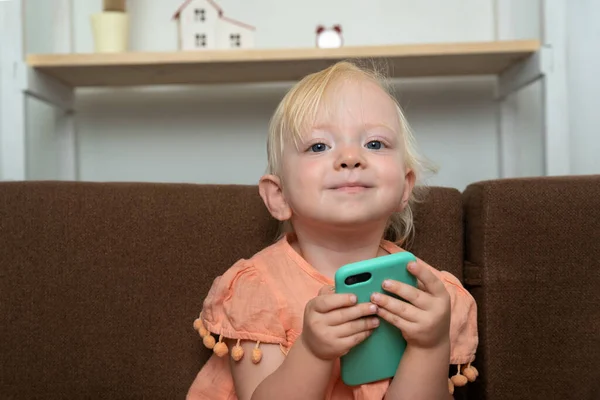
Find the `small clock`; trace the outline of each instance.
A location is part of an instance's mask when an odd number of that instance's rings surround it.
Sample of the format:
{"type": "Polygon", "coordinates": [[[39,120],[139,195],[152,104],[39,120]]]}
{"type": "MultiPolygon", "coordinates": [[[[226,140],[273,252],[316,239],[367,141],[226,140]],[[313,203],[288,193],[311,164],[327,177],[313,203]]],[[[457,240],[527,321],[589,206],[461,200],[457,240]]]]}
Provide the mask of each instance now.
{"type": "Polygon", "coordinates": [[[317,37],[316,38],[316,44],[318,48],[335,48],[342,47],[343,44],[342,29],[340,25],[335,25],[326,29],[323,25],[319,25],[316,30],[317,37]]]}

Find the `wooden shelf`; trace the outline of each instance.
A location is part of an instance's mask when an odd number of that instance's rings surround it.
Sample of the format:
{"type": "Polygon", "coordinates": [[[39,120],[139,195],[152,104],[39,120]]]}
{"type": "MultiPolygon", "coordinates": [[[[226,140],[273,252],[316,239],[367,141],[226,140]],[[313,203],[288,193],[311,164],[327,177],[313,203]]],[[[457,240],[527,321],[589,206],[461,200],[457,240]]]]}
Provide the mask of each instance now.
{"type": "Polygon", "coordinates": [[[419,77],[497,74],[528,57],[540,48],[539,41],[506,41],[474,43],[401,45],[357,47],[344,47],[336,49],[267,49],[204,51],[193,52],[90,54],[32,54],[27,57],[28,65],[72,87],[125,86],[177,84],[236,83],[294,81],[343,59],[366,59],[383,62],[392,77],[419,77]]]}

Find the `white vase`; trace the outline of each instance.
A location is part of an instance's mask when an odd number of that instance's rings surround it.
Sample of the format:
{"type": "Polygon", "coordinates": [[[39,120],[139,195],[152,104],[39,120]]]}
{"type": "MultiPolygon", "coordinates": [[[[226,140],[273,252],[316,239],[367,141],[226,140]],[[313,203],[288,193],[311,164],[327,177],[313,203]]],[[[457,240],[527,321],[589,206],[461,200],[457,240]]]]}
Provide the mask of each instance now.
{"type": "Polygon", "coordinates": [[[129,25],[129,19],[127,13],[111,11],[107,11],[92,15],[91,20],[94,43],[94,50],[98,53],[123,52],[128,51],[129,25]]]}

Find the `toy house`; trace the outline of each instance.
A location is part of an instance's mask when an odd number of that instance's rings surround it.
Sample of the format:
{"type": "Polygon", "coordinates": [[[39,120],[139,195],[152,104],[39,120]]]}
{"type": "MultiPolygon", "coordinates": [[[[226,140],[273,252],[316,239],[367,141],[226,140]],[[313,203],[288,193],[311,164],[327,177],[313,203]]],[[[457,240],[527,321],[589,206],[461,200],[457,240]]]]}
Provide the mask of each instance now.
{"type": "Polygon", "coordinates": [[[254,48],[254,37],[255,27],[232,19],[223,15],[222,14],[217,25],[217,37],[218,39],[217,48],[222,49],[247,48],[254,48]]]}
{"type": "Polygon", "coordinates": [[[214,0],[186,0],[179,8],[173,17],[178,23],[179,49],[184,50],[221,49],[254,48],[254,35],[255,27],[230,18],[225,16],[222,10],[214,0]]]}

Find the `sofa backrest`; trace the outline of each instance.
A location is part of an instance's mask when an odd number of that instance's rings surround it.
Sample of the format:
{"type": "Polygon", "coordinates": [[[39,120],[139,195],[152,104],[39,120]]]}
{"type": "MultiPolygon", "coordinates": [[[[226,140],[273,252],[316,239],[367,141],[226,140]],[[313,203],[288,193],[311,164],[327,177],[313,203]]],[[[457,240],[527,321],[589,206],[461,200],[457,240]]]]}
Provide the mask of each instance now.
{"type": "Polygon", "coordinates": [[[600,230],[600,176],[507,179],[475,183],[464,192],[467,244],[465,279],[478,304],[478,311],[480,344],[475,364],[481,373],[477,381],[469,385],[469,398],[494,400],[507,399],[597,399],[600,392],[593,393],[593,386],[600,388],[600,230]]]}
{"type": "MultiPolygon", "coordinates": [[[[210,354],[191,326],[213,279],[241,257],[248,257],[274,241],[278,224],[268,215],[255,186],[127,183],[13,182],[0,184],[0,355],[0,393],[9,398],[177,398],[183,397],[201,366],[210,354]]],[[[418,205],[416,213],[416,239],[408,249],[435,266],[462,276],[463,242],[461,198],[459,191],[433,187],[425,201],[418,205]]]]}

